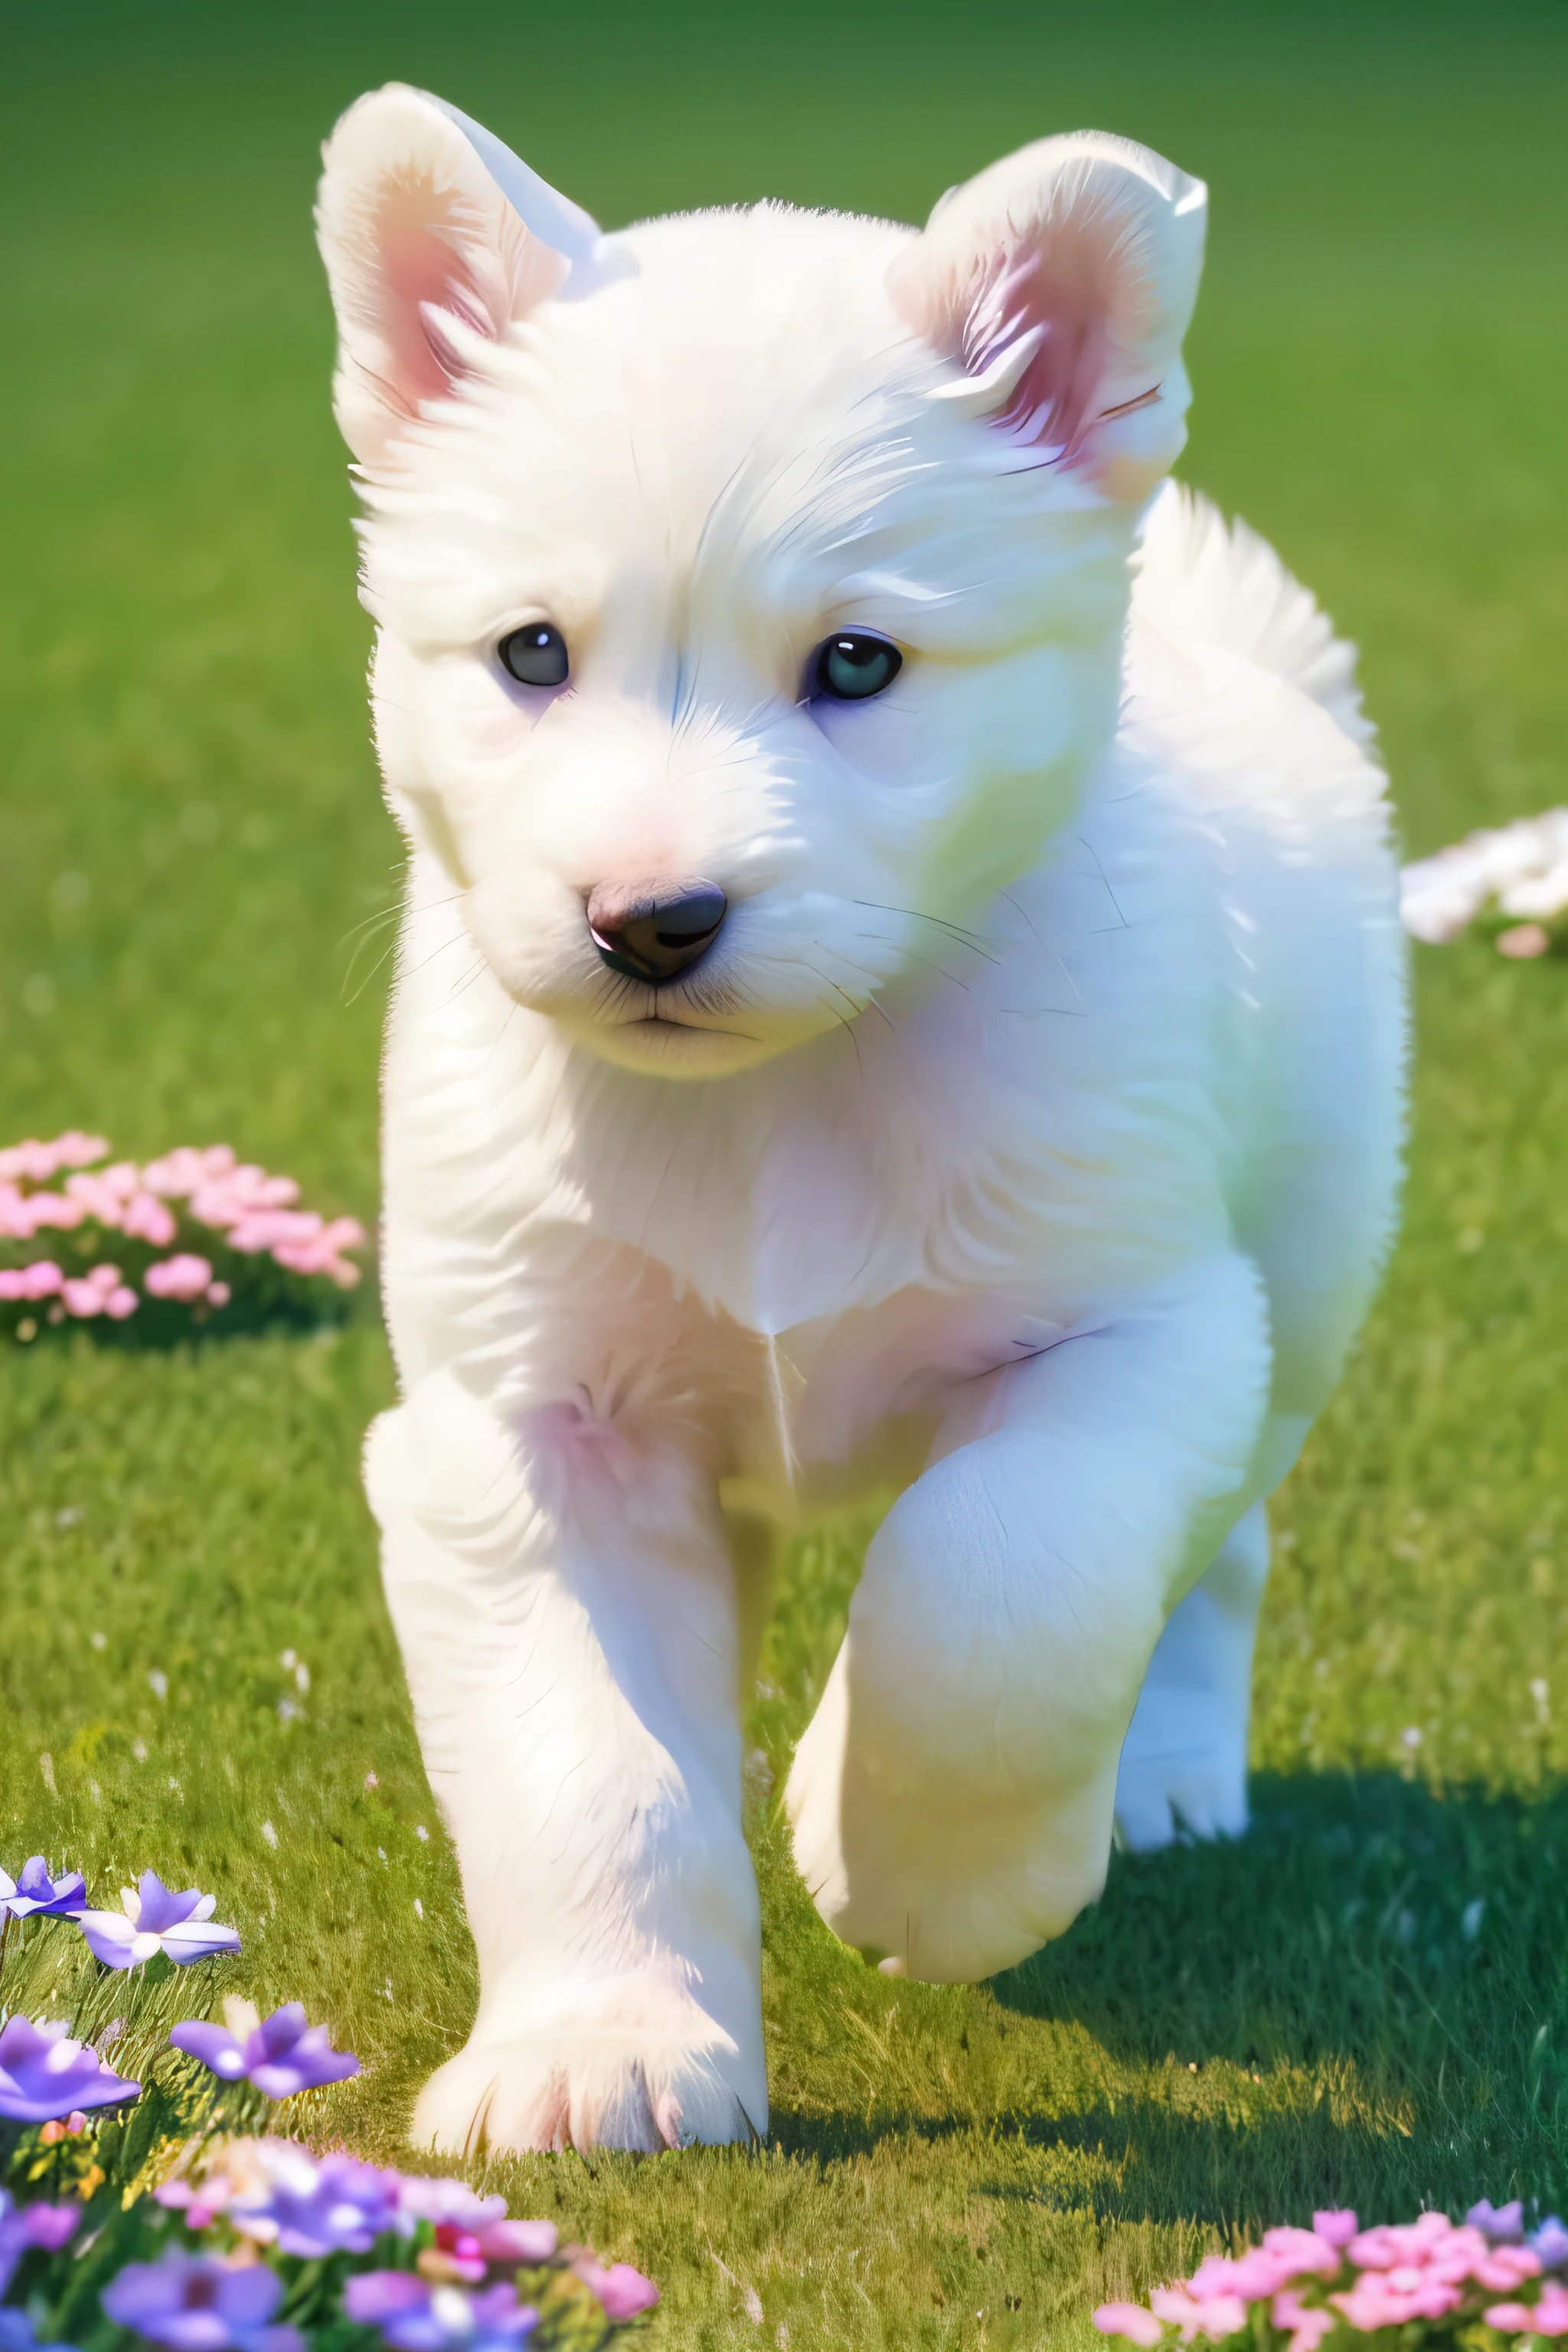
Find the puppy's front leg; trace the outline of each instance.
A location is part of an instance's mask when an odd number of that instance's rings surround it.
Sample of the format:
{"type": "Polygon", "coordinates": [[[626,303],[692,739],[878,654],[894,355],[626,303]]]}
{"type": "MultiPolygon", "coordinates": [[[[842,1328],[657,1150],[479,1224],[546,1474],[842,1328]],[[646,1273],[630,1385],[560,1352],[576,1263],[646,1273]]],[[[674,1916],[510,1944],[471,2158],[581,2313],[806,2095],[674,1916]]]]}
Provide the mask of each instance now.
{"type": "Polygon", "coordinates": [[[372,1433],[366,1484],[384,1530],[384,1570],[433,1790],[453,1832],[480,1969],[479,2008],[468,2043],[428,2082],[416,2105],[412,2138],[447,2152],[604,2145],[631,2149],[748,2138],[766,2126],[757,1892],[742,1827],[734,1589],[716,1498],[675,1439],[595,1417],[585,1404],[552,1404],[504,1422],[447,1371],[427,1378],[372,1433]]]}
{"type": "Polygon", "coordinates": [[[927,1471],[894,1507],[870,1548],[840,1655],[797,1754],[786,1793],[799,1864],[824,1916],[840,1936],[915,1977],[973,1980],[1016,1961],[1062,1929],[1102,1885],[1110,1841],[1118,1756],[1165,1613],[1210,1559],[1240,1506],[1266,1408],[1269,1362],[1266,1305],[1255,1269],[1234,1254],[1206,1265],[1178,1289],[980,1382],[951,1412],[927,1471]]]}

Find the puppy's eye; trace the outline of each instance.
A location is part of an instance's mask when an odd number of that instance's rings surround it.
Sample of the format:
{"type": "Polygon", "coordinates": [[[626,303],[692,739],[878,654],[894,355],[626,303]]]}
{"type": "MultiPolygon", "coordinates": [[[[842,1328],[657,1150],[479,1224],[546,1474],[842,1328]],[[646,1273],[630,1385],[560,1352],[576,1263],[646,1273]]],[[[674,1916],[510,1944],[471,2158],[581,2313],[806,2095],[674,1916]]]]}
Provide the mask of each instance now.
{"type": "Polygon", "coordinates": [[[536,688],[556,688],[566,682],[569,670],[568,649],[560,631],[549,624],[531,623],[514,631],[501,640],[498,651],[502,665],[517,681],[536,688]]]}
{"type": "Polygon", "coordinates": [[[811,671],[811,692],[840,700],[860,700],[878,695],[889,686],[902,666],[902,657],[897,647],[886,638],[866,630],[837,634],[826,640],[817,650],[811,671]]]}

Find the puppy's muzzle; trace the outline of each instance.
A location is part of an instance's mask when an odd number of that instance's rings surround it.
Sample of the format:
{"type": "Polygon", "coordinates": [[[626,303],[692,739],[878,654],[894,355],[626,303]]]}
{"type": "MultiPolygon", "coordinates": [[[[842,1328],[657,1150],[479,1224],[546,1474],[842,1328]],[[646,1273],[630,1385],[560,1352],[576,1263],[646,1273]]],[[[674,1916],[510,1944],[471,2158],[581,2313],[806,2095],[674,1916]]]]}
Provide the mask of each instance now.
{"type": "Polygon", "coordinates": [[[586,914],[591,936],[605,965],[622,975],[656,986],[670,982],[696,963],[715,940],[728,910],[725,892],[706,879],[671,882],[596,886],[587,900],[586,914]]]}

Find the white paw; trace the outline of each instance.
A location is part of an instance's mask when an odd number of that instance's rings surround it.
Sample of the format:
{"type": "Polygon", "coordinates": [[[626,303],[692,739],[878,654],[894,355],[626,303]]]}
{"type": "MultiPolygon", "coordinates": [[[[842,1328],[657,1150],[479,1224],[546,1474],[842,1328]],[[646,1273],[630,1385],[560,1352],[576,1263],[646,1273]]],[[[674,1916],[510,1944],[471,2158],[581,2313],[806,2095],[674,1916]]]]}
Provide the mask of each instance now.
{"type": "Polygon", "coordinates": [[[497,2040],[477,2027],[474,2038],[428,2080],[416,2103],[409,2136],[416,2147],[466,2157],[479,2151],[547,2151],[595,2147],[649,2152],[692,2144],[752,2143],[766,2126],[766,2105],[760,2050],[754,2068],[743,2066],[733,2044],[709,2029],[706,2047],[597,2024],[576,2030],[497,2040]]]}
{"type": "Polygon", "coordinates": [[[817,1715],[798,1746],[785,1796],[797,1865],[826,1925],[884,1973],[934,1982],[973,1982],[1013,1966],[1060,1933],[1103,1886],[1110,1840],[1110,1778],[1108,1771],[1050,1801],[1027,1806],[977,1800],[958,1780],[945,1803],[935,1794],[888,1799],[863,1771],[844,1766],[842,1682],[831,1678],[817,1715]]]}
{"type": "Polygon", "coordinates": [[[1242,1836],[1248,1827],[1245,1757],[1237,1742],[1163,1746],[1153,1739],[1137,1741],[1131,1733],[1121,1761],[1116,1791],[1116,1825],[1120,1842],[1137,1853],[1166,1847],[1181,1833],[1203,1840],[1242,1836]]]}

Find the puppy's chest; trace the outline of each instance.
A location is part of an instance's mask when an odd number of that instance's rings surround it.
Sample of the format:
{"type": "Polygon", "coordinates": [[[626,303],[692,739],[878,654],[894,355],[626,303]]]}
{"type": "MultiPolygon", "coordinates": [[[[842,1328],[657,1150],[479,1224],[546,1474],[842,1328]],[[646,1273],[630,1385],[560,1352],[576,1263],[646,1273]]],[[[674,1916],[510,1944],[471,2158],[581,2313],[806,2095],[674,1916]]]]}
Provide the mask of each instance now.
{"type": "Polygon", "coordinates": [[[757,1343],[745,1467],[766,1486],[787,1486],[802,1507],[820,1507],[881,1484],[903,1485],[922,1468],[934,1436],[954,1408],[975,1400],[988,1376],[1037,1354],[1065,1336],[1064,1307],[1040,1285],[1032,1299],[997,1292],[956,1297],[914,1286],[879,1303],[799,1327],[757,1343]]]}

